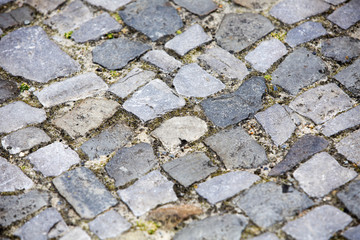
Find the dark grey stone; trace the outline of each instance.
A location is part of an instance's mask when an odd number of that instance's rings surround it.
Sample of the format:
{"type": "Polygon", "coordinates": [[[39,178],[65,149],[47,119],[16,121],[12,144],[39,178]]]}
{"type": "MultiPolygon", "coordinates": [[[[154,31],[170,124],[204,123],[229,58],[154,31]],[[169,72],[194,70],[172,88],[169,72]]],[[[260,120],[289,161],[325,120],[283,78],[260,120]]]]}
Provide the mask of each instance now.
{"type": "Polygon", "coordinates": [[[351,240],[359,240],[360,238],[360,225],[357,225],[359,226],[349,228],[349,229],[344,232],[343,235],[346,239],[351,240]]]}
{"type": "MultiPolygon", "coordinates": [[[[5,80],[0,79],[0,104],[8,100],[16,97],[20,92],[18,88],[16,83],[11,81],[5,80]]],[[[1,32],[0,34],[1,36],[1,32]]]]}
{"type": "Polygon", "coordinates": [[[321,53],[326,57],[328,57],[340,62],[345,63],[345,62],[349,62],[360,55],[360,40],[358,39],[353,38],[345,36],[340,36],[342,37],[338,37],[329,39],[325,39],[321,41],[321,53]]]}
{"type": "Polygon", "coordinates": [[[73,239],[80,240],[91,240],[90,236],[83,230],[79,227],[77,227],[67,232],[62,238],[61,236],[60,240],[75,240],[73,239]]]}
{"type": "Polygon", "coordinates": [[[18,22],[12,17],[10,13],[1,13],[0,16],[0,28],[4,29],[4,30],[8,28],[12,27],[18,24],[18,22]]]}
{"type": "Polygon", "coordinates": [[[335,144],[335,146],[338,152],[346,157],[346,159],[358,165],[359,167],[360,163],[360,140],[359,142],[360,136],[360,130],[358,130],[353,132],[339,142],[335,144]]]}
{"type": "Polygon", "coordinates": [[[343,6],[337,9],[331,14],[327,17],[327,19],[344,29],[347,29],[356,23],[360,20],[360,0],[352,0],[343,6]]]}
{"type": "Polygon", "coordinates": [[[302,43],[304,43],[315,39],[321,36],[323,36],[327,34],[327,32],[320,22],[316,22],[310,21],[302,24],[294,28],[287,32],[287,33],[285,41],[292,47],[294,47],[302,43]]]}
{"type": "Polygon", "coordinates": [[[320,58],[314,55],[310,51],[305,48],[299,48],[290,53],[286,58],[272,74],[272,83],[278,85],[288,92],[292,95],[296,95],[300,90],[300,89],[309,85],[319,80],[325,76],[325,72],[326,66],[320,58]]]}
{"type": "Polygon", "coordinates": [[[166,53],[164,50],[154,50],[147,52],[141,59],[160,68],[161,69],[165,72],[168,73],[172,72],[182,66],[182,63],[166,53]]]}
{"type": "Polygon", "coordinates": [[[219,45],[223,48],[229,51],[235,52],[239,52],[246,48],[257,41],[259,39],[266,35],[274,29],[274,27],[270,21],[270,20],[266,18],[259,14],[248,13],[238,14],[230,13],[232,14],[226,14],[221,23],[219,28],[216,33],[215,37],[219,45]]]}
{"type": "Polygon", "coordinates": [[[25,0],[25,4],[26,3],[35,8],[35,9],[43,14],[46,14],[54,10],[60,5],[66,1],[67,0],[53,0],[49,1],[43,0],[25,0]]]}
{"type": "Polygon", "coordinates": [[[213,98],[209,98],[201,102],[201,105],[203,108],[207,117],[216,125],[221,127],[225,127],[239,122],[247,118],[255,113],[262,108],[262,97],[265,93],[266,90],[265,79],[261,77],[254,77],[249,80],[245,81],[235,92],[217,97],[213,98]]]}
{"type": "Polygon", "coordinates": [[[89,3],[96,6],[101,7],[109,11],[115,11],[119,8],[131,2],[131,0],[85,0],[89,3]]]}
{"type": "Polygon", "coordinates": [[[119,12],[119,14],[125,23],[146,35],[153,41],[155,41],[162,37],[167,35],[172,34],[177,30],[183,26],[182,21],[176,10],[171,6],[167,0],[138,0],[132,3],[131,3],[126,6],[125,10],[119,12]]]}
{"type": "Polygon", "coordinates": [[[123,148],[118,151],[115,155],[107,164],[105,168],[109,175],[115,179],[115,185],[116,187],[125,185],[131,181],[141,177],[146,173],[156,166],[157,162],[152,148],[150,144],[144,143],[140,143],[136,145],[128,148],[123,148]]]}
{"type": "Polygon", "coordinates": [[[24,6],[11,11],[6,13],[1,13],[0,16],[0,26],[2,29],[6,29],[13,26],[20,25],[24,24],[25,21],[28,21],[29,23],[33,20],[33,16],[34,12],[33,10],[26,6],[24,6]]]}
{"type": "Polygon", "coordinates": [[[1,39],[0,44],[0,66],[11,74],[16,76],[20,76],[30,80],[43,83],[58,77],[67,76],[74,73],[80,69],[80,65],[71,58],[59,48],[56,44],[49,40],[44,30],[38,26],[34,26],[34,27],[20,28],[8,34],[1,39]]]}
{"type": "Polygon", "coordinates": [[[224,163],[227,169],[246,168],[254,168],[258,167],[267,163],[268,161],[264,148],[257,143],[252,137],[248,135],[244,129],[240,127],[223,130],[214,135],[209,137],[205,139],[205,143],[210,146],[211,149],[213,149],[224,163]]]}
{"type": "Polygon", "coordinates": [[[96,177],[93,172],[88,169],[84,167],[80,167],[73,170],[69,171],[58,177],[57,177],[52,181],[56,188],[63,197],[73,206],[75,210],[81,217],[86,219],[93,218],[100,213],[117,204],[117,201],[105,187],[96,177]]]}
{"type": "Polygon", "coordinates": [[[116,39],[111,39],[106,41],[100,45],[95,48],[92,53],[93,55],[93,62],[101,65],[102,66],[111,70],[121,69],[127,65],[129,61],[133,60],[133,59],[138,57],[145,52],[151,48],[149,45],[140,42],[134,41],[124,38],[118,38],[116,39]]]}
{"type": "Polygon", "coordinates": [[[212,240],[224,239],[229,240],[237,240],[241,238],[241,234],[243,230],[244,230],[248,223],[248,219],[242,215],[227,214],[222,216],[214,216],[208,217],[202,220],[192,222],[187,226],[178,232],[176,234],[173,239],[176,240],[186,240],[190,239],[199,240],[201,239],[212,240]]]}
{"type": "Polygon", "coordinates": [[[288,217],[292,216],[314,205],[312,200],[307,197],[306,194],[302,193],[291,187],[290,186],[287,192],[283,192],[283,187],[272,182],[267,182],[265,183],[257,184],[244,192],[234,201],[250,218],[256,224],[262,228],[267,228],[277,223],[284,221],[288,217]]]}
{"type": "Polygon", "coordinates": [[[308,134],[299,139],[290,149],[283,160],[279,163],[269,172],[269,176],[277,176],[285,173],[293,168],[298,164],[315,154],[324,150],[328,146],[329,142],[323,138],[318,136],[315,136],[308,134]]]}
{"type": "Polygon", "coordinates": [[[350,91],[355,95],[359,97],[360,97],[360,59],[358,59],[351,65],[344,69],[334,76],[334,78],[340,82],[342,84],[350,91]]]}
{"type": "Polygon", "coordinates": [[[360,199],[360,181],[358,180],[351,183],[343,190],[338,193],[337,192],[337,197],[342,201],[347,209],[353,214],[357,216],[357,218],[360,218],[360,207],[359,203],[360,199]]]}
{"type": "Polygon", "coordinates": [[[216,10],[217,8],[217,4],[212,0],[174,0],[175,3],[185,8],[189,11],[197,15],[202,16],[206,15],[216,10]]]}

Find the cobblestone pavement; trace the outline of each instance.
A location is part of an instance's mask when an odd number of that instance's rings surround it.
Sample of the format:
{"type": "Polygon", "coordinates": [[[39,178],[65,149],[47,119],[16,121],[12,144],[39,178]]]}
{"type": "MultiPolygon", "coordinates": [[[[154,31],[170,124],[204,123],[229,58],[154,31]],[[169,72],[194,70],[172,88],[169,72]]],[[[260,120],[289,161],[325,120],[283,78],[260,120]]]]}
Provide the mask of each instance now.
{"type": "Polygon", "coordinates": [[[360,0],[67,0],[0,0],[0,239],[59,239],[64,240],[111,239],[128,240],[155,239],[240,239],[269,240],[284,239],[311,240],[334,239],[360,240],[360,104],[360,0]]]}

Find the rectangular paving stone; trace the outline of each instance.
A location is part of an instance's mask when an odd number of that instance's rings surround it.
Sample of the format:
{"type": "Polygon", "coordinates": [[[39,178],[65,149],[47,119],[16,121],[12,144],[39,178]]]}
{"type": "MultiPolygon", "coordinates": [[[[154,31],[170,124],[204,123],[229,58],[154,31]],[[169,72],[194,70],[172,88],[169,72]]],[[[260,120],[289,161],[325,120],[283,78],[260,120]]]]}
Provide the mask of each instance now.
{"type": "Polygon", "coordinates": [[[359,97],[360,97],[360,87],[359,83],[360,79],[360,59],[356,60],[354,63],[344,69],[334,76],[334,78],[340,82],[342,84],[351,92],[355,95],[359,97]]]}
{"type": "Polygon", "coordinates": [[[25,4],[26,3],[35,8],[35,9],[43,14],[46,14],[54,10],[59,6],[67,0],[30,0],[25,0],[25,4]]]}
{"type": "Polygon", "coordinates": [[[337,151],[341,154],[346,157],[346,159],[360,166],[360,141],[359,143],[360,135],[360,130],[358,130],[353,132],[339,142],[335,144],[337,151]]]}
{"type": "Polygon", "coordinates": [[[66,233],[66,234],[59,239],[60,240],[75,240],[73,239],[80,240],[91,240],[90,236],[83,230],[79,227],[75,227],[75,228],[66,233]]]}
{"type": "Polygon", "coordinates": [[[151,50],[141,57],[142,60],[147,62],[158,67],[162,70],[167,73],[173,72],[174,71],[182,66],[182,63],[173,57],[168,54],[163,50],[151,50]]]}
{"type": "Polygon", "coordinates": [[[360,1],[358,0],[352,0],[343,6],[339,8],[338,8],[331,14],[327,17],[327,19],[344,29],[347,29],[356,23],[360,20],[360,1]]]}
{"type": "Polygon", "coordinates": [[[87,0],[85,1],[95,6],[97,6],[105,9],[109,11],[115,11],[119,8],[123,6],[124,6],[130,2],[132,1],[130,0],[87,0]]]}
{"type": "Polygon", "coordinates": [[[342,36],[333,38],[326,39],[322,39],[320,48],[321,50],[321,54],[326,57],[334,59],[335,61],[342,62],[342,63],[349,62],[360,55],[360,40],[355,38],[353,38],[346,36],[342,36]]]}
{"type": "Polygon", "coordinates": [[[302,43],[308,42],[322,36],[326,35],[327,33],[326,29],[324,28],[320,22],[318,22],[308,21],[294,28],[287,32],[286,38],[285,41],[292,47],[294,47],[302,43]]]}
{"type": "Polygon", "coordinates": [[[358,218],[360,217],[360,207],[358,203],[359,203],[360,197],[360,181],[357,180],[352,182],[343,190],[337,193],[337,197],[341,200],[347,209],[358,218]]]}
{"type": "Polygon", "coordinates": [[[174,0],[175,3],[185,8],[189,11],[197,15],[202,16],[206,15],[216,10],[217,8],[217,4],[212,0],[174,0]]]}
{"type": "Polygon", "coordinates": [[[95,217],[100,213],[117,204],[117,201],[105,187],[96,177],[94,173],[90,170],[84,167],[80,167],[73,170],[66,172],[62,175],[55,178],[52,181],[56,188],[59,192],[72,206],[79,215],[83,218],[89,219],[95,217]]]}

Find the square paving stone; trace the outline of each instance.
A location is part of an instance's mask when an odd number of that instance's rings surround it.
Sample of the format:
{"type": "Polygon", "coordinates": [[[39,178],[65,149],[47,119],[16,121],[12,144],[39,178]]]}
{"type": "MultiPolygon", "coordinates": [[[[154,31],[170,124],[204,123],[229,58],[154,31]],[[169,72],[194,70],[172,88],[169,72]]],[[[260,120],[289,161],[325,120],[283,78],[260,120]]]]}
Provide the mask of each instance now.
{"type": "Polygon", "coordinates": [[[177,92],[182,95],[189,97],[205,97],[220,91],[226,87],[221,81],[209,74],[198,65],[196,63],[192,63],[182,67],[178,72],[175,77],[173,81],[173,85],[174,85],[177,92]]]}
{"type": "Polygon", "coordinates": [[[288,92],[292,95],[296,95],[299,91],[301,89],[325,77],[325,72],[326,66],[320,58],[314,55],[310,51],[305,48],[298,48],[288,55],[285,59],[273,73],[272,76],[272,83],[278,85],[288,92]]]}
{"type": "Polygon", "coordinates": [[[183,23],[175,8],[172,7],[170,3],[166,0],[138,0],[127,5],[125,9],[119,12],[120,17],[123,19],[124,23],[132,27],[146,35],[153,41],[155,41],[166,35],[172,34],[183,26],[183,23]]]}
{"type": "Polygon", "coordinates": [[[183,56],[188,52],[193,49],[202,45],[212,40],[212,39],[208,34],[204,32],[203,28],[198,24],[195,24],[190,27],[184,32],[179,35],[176,36],[165,44],[165,49],[170,49],[176,52],[178,55],[183,56]]]}
{"type": "Polygon", "coordinates": [[[285,41],[292,47],[294,47],[302,43],[308,42],[322,36],[326,35],[327,33],[326,29],[324,28],[320,22],[318,22],[308,21],[294,28],[287,32],[286,38],[285,41]]]}
{"type": "Polygon", "coordinates": [[[188,187],[194,183],[201,180],[205,178],[212,173],[213,173],[219,168],[212,164],[209,158],[202,152],[193,152],[195,153],[188,154],[183,157],[178,158],[162,165],[162,168],[173,178],[181,184],[186,187],[188,187]]]}
{"type": "Polygon", "coordinates": [[[279,238],[273,233],[268,233],[270,232],[266,233],[265,233],[258,236],[250,239],[251,240],[279,240],[279,238]]]}
{"type": "Polygon", "coordinates": [[[157,165],[157,162],[154,154],[153,149],[150,144],[144,143],[140,143],[131,147],[126,147],[119,150],[106,165],[105,169],[110,176],[115,179],[115,186],[117,187],[122,186],[144,175],[157,165]]]}
{"type": "Polygon", "coordinates": [[[52,181],[56,188],[59,192],[74,208],[77,213],[83,218],[89,219],[95,217],[100,213],[117,204],[117,201],[105,187],[96,177],[94,173],[90,170],[84,167],[80,167],[73,170],[66,172],[62,175],[57,177],[52,181]]]}
{"type": "Polygon", "coordinates": [[[332,156],[325,152],[323,152],[315,155],[309,160],[301,165],[293,174],[295,179],[299,182],[300,186],[306,193],[312,197],[321,197],[327,194],[331,191],[343,185],[351,180],[357,176],[357,173],[353,170],[340,166],[339,164],[332,156]]]}
{"type": "Polygon", "coordinates": [[[360,0],[352,0],[343,6],[339,8],[338,8],[331,14],[327,17],[327,19],[344,29],[347,29],[356,23],[360,20],[360,0]]]}
{"type": "Polygon", "coordinates": [[[162,81],[158,79],[155,79],[143,87],[133,94],[131,98],[125,101],[123,105],[124,109],[134,114],[138,117],[145,122],[154,118],[159,117],[167,112],[171,111],[175,109],[183,107],[185,104],[185,100],[181,97],[176,96],[172,90],[162,81]]]}
{"type": "Polygon", "coordinates": [[[232,14],[226,14],[221,23],[216,33],[215,37],[218,44],[223,48],[228,51],[235,52],[239,52],[256,42],[258,40],[266,35],[274,29],[274,27],[270,21],[270,20],[266,18],[259,14],[250,13],[246,13],[238,14],[230,13],[232,14]]]}
{"type": "Polygon", "coordinates": [[[274,17],[277,18],[283,22],[287,24],[293,24],[297,22],[312,16],[322,13],[326,11],[330,8],[330,5],[320,0],[283,0],[272,8],[269,13],[274,17]]]}
{"type": "Polygon", "coordinates": [[[151,48],[149,45],[137,41],[133,41],[122,37],[120,38],[107,40],[99,46],[95,47],[92,52],[93,56],[93,62],[98,64],[108,69],[112,70],[121,69],[126,66],[128,62],[138,57],[151,48]]]}
{"type": "Polygon", "coordinates": [[[244,129],[240,127],[223,130],[214,135],[209,137],[204,140],[205,144],[215,151],[220,158],[224,163],[227,169],[248,168],[254,168],[258,167],[267,163],[268,161],[264,148],[255,141],[252,137],[248,135],[244,129]]]}
{"type": "Polygon", "coordinates": [[[360,196],[360,182],[359,180],[351,182],[344,190],[343,190],[338,193],[337,192],[337,197],[342,201],[347,209],[353,214],[357,216],[357,218],[360,218],[360,208],[359,204],[360,196]]]}
{"type": "Polygon", "coordinates": [[[56,78],[59,77],[67,76],[76,72],[80,69],[80,65],[59,48],[56,44],[49,40],[48,36],[42,28],[38,26],[22,28],[20,28],[8,34],[1,39],[0,44],[0,66],[6,71],[15,76],[20,76],[32,81],[44,83],[56,78]]]}
{"type": "Polygon", "coordinates": [[[336,148],[339,153],[346,157],[346,159],[360,166],[360,141],[359,143],[360,135],[360,130],[357,130],[346,137],[339,142],[335,145],[336,148]]]}
{"type": "Polygon", "coordinates": [[[342,37],[338,37],[327,39],[325,39],[321,40],[321,54],[325,56],[326,57],[331,58],[342,63],[349,62],[360,55],[360,40],[358,39],[353,38],[345,36],[340,36],[342,37]]]}
{"type": "Polygon", "coordinates": [[[46,0],[25,0],[25,2],[43,14],[46,14],[54,10],[59,6],[65,2],[67,0],[50,0],[52,1],[46,0]]]}
{"type": "Polygon", "coordinates": [[[124,6],[130,2],[132,1],[130,0],[84,0],[87,2],[95,6],[103,8],[109,11],[115,11],[119,8],[123,6],[124,6]]]}
{"type": "Polygon", "coordinates": [[[283,221],[288,217],[292,216],[314,205],[312,200],[307,197],[306,194],[300,192],[290,187],[290,191],[284,192],[283,187],[272,182],[267,182],[258,184],[243,192],[235,201],[236,205],[242,209],[250,218],[255,224],[262,228],[267,228],[275,224],[283,221]]]}
{"type": "Polygon", "coordinates": [[[312,239],[325,240],[330,239],[332,235],[338,231],[343,229],[352,221],[351,217],[338,209],[332,206],[328,205],[324,205],[314,209],[302,217],[288,223],[281,229],[294,238],[298,240],[307,239],[312,239]]]}
{"type": "Polygon", "coordinates": [[[360,59],[358,59],[351,65],[344,69],[334,76],[334,78],[340,82],[342,84],[351,92],[358,97],[360,97],[360,59]]]}
{"type": "Polygon", "coordinates": [[[360,239],[360,225],[358,225],[358,226],[350,228],[347,230],[342,234],[346,239],[351,240],[356,240],[360,239]]]}
{"type": "Polygon", "coordinates": [[[91,240],[90,236],[83,230],[79,227],[75,227],[75,228],[66,233],[66,234],[59,239],[60,240],[91,240]]]}
{"type": "MultiPolygon", "coordinates": [[[[20,91],[17,86],[16,82],[5,80],[4,80],[0,78],[0,104],[10,99],[15,98],[18,94],[19,96],[20,91]]],[[[0,34],[1,36],[1,32],[0,34]]]]}
{"type": "Polygon", "coordinates": [[[257,10],[265,10],[267,9],[274,4],[278,0],[233,0],[233,2],[247,8],[257,10]]]}
{"type": "Polygon", "coordinates": [[[175,3],[185,8],[189,11],[197,15],[202,16],[207,15],[217,9],[217,4],[212,0],[174,0],[175,3]]]}
{"type": "Polygon", "coordinates": [[[162,70],[167,73],[173,72],[174,71],[182,66],[182,63],[173,57],[168,54],[163,50],[153,50],[148,52],[143,56],[141,58],[142,60],[147,62],[158,67],[162,70]]]}
{"type": "Polygon", "coordinates": [[[227,199],[239,193],[239,192],[249,188],[252,184],[261,179],[257,175],[244,171],[237,172],[230,172],[210,179],[203,183],[200,183],[196,189],[195,189],[197,193],[207,200],[212,204],[216,204],[216,203],[227,199]]]}
{"type": "Polygon", "coordinates": [[[261,42],[257,48],[256,46],[255,50],[254,50],[250,52],[245,56],[245,60],[251,63],[253,68],[260,72],[265,73],[272,65],[274,63],[282,57],[287,54],[288,50],[287,52],[285,45],[282,42],[277,39],[272,39],[270,40],[261,42]]]}
{"type": "Polygon", "coordinates": [[[149,173],[141,178],[131,186],[126,189],[117,191],[117,193],[120,197],[129,207],[135,216],[140,216],[159,205],[175,201],[178,199],[173,189],[174,184],[166,179],[160,172],[161,171],[156,170],[149,173]]]}

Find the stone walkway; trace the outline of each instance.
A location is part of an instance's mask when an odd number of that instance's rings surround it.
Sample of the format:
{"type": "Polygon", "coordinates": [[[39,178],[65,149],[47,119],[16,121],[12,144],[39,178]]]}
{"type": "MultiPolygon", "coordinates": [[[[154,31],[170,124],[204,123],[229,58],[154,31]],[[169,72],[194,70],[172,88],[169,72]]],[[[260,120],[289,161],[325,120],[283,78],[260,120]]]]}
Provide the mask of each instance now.
{"type": "Polygon", "coordinates": [[[360,0],[68,0],[0,0],[0,239],[59,239],[64,240],[111,239],[128,240],[155,239],[243,239],[266,240],[286,239],[307,240],[337,239],[360,240],[360,232],[360,75],[360,0]]]}

